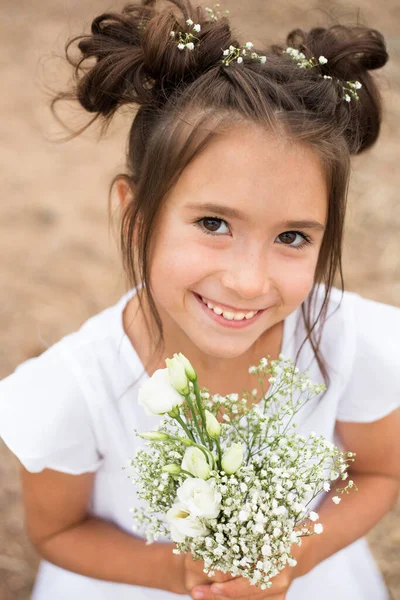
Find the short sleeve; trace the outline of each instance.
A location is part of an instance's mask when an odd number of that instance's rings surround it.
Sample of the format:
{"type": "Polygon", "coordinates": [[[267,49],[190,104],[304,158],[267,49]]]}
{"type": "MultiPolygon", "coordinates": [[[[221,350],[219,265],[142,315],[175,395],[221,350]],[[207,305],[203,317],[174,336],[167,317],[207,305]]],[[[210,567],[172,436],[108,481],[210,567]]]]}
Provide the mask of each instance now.
{"type": "Polygon", "coordinates": [[[77,474],[97,470],[101,463],[101,457],[97,450],[90,414],[85,398],[70,367],[65,361],[56,344],[39,356],[21,363],[12,374],[0,381],[0,437],[29,472],[38,472],[48,468],[71,474],[77,474]]]}
{"type": "Polygon", "coordinates": [[[348,381],[339,402],[337,414],[337,419],[342,421],[357,422],[370,422],[381,419],[400,407],[400,308],[364,298],[356,294],[352,294],[354,300],[348,326],[352,330],[353,358],[352,366],[348,375],[348,381]]]}

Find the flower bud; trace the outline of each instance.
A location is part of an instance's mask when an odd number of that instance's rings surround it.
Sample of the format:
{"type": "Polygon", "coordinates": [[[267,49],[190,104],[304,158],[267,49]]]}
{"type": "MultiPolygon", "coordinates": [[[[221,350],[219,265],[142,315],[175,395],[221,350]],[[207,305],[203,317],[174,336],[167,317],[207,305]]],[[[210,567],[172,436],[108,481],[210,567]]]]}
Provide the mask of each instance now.
{"type": "Polygon", "coordinates": [[[175,464],[169,464],[164,466],[163,466],[161,470],[172,475],[178,474],[181,472],[181,468],[179,465],[175,464]]]}
{"type": "Polygon", "coordinates": [[[211,438],[215,439],[219,437],[221,432],[221,428],[220,424],[216,418],[212,413],[207,410],[205,410],[206,424],[206,429],[207,433],[211,438]]]}
{"type": "Polygon", "coordinates": [[[185,452],[182,462],[181,468],[190,473],[195,477],[203,480],[207,480],[210,476],[210,472],[211,470],[203,452],[199,448],[195,447],[189,447],[185,452]]]}
{"type": "Polygon", "coordinates": [[[233,443],[229,449],[225,452],[222,458],[222,468],[225,473],[229,475],[234,473],[238,470],[241,465],[243,461],[243,451],[241,443],[233,443]]]}
{"type": "Polygon", "coordinates": [[[173,387],[183,396],[189,394],[189,390],[188,379],[186,375],[184,366],[179,359],[175,357],[171,359],[167,358],[165,362],[168,368],[168,373],[170,382],[173,387]]]}
{"type": "Polygon", "coordinates": [[[141,434],[140,433],[140,437],[146,440],[160,441],[164,441],[170,438],[167,434],[160,432],[146,432],[141,434]]]}
{"type": "Polygon", "coordinates": [[[189,360],[181,353],[177,354],[174,354],[174,357],[178,358],[179,361],[183,364],[187,378],[192,382],[196,381],[197,377],[197,374],[189,360]]]}

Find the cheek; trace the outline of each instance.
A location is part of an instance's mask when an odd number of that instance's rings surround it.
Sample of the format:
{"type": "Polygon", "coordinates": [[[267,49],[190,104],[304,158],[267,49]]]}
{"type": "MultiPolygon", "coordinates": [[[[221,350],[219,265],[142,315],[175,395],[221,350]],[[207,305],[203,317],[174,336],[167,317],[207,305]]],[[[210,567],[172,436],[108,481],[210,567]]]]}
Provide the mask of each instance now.
{"type": "Polygon", "coordinates": [[[196,232],[186,225],[178,227],[172,223],[165,223],[162,229],[157,232],[150,261],[150,271],[153,287],[167,284],[175,286],[194,283],[208,274],[215,261],[215,256],[209,249],[200,244],[196,238],[196,232]]]}
{"type": "Polygon", "coordinates": [[[314,282],[315,270],[317,261],[317,257],[309,256],[291,257],[284,261],[280,260],[276,265],[274,271],[274,280],[278,286],[282,296],[289,304],[300,304],[307,296],[311,290],[314,282]]]}

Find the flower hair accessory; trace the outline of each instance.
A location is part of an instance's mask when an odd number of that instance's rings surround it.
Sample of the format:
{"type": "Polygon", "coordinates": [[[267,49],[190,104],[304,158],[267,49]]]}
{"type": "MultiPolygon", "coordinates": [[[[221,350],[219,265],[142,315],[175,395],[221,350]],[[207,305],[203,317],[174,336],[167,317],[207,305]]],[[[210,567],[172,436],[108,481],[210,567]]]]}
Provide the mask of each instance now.
{"type": "MultiPolygon", "coordinates": [[[[198,38],[190,32],[181,33],[183,32],[179,32],[178,42],[177,46],[179,50],[184,50],[185,48],[189,50],[194,50],[194,40],[198,41],[198,38]]],[[[193,31],[197,33],[201,32],[201,28],[200,24],[194,24],[193,20],[189,19],[185,21],[188,27],[192,27],[193,31]]],[[[171,38],[176,38],[176,32],[171,30],[170,34],[171,38]]]]}
{"type": "Polygon", "coordinates": [[[243,56],[246,56],[253,60],[258,61],[263,64],[266,62],[266,56],[262,55],[259,55],[251,49],[255,46],[252,42],[246,42],[243,46],[239,48],[232,45],[227,49],[223,51],[223,57],[222,62],[225,66],[229,66],[235,60],[238,64],[243,63],[243,56]]]}
{"type": "MultiPolygon", "coordinates": [[[[296,61],[299,68],[311,68],[320,64],[325,64],[329,61],[324,56],[320,56],[317,63],[316,58],[306,59],[305,55],[298,50],[288,46],[283,52],[288,54],[296,61]]],[[[340,82],[344,93],[344,99],[346,102],[350,102],[352,96],[355,100],[359,100],[359,96],[355,90],[360,89],[363,85],[358,81],[346,81],[347,86],[342,83],[338,78],[334,78],[340,82]]],[[[324,75],[318,75],[326,79],[333,79],[332,76],[324,75]]]]}
{"type": "MultiPolygon", "coordinates": [[[[216,21],[217,21],[220,16],[220,5],[219,3],[215,5],[214,4],[214,9],[207,7],[205,9],[206,13],[210,16],[211,20],[216,21]]],[[[224,14],[228,15],[231,11],[225,9],[224,14]]]]}

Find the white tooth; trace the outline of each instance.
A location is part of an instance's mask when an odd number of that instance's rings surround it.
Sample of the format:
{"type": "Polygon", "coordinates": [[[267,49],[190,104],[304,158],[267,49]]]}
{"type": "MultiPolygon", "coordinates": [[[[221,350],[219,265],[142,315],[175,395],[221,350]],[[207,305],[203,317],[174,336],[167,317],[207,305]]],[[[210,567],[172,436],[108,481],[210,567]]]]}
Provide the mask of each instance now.
{"type": "Polygon", "coordinates": [[[248,312],[245,316],[246,319],[249,319],[253,317],[258,311],[250,311],[252,312],[248,312]]]}
{"type": "Polygon", "coordinates": [[[236,313],[234,316],[234,320],[243,320],[245,316],[245,313],[236,313]]]}
{"type": "Polygon", "coordinates": [[[209,308],[212,309],[215,307],[211,304],[213,303],[208,302],[206,303],[209,308]]]}
{"type": "Polygon", "coordinates": [[[214,307],[213,310],[217,315],[221,315],[223,312],[223,310],[222,309],[218,307],[214,307]]]}
{"type": "Polygon", "coordinates": [[[233,320],[234,318],[234,313],[227,311],[223,311],[223,313],[222,313],[225,319],[229,320],[233,320]]]}

